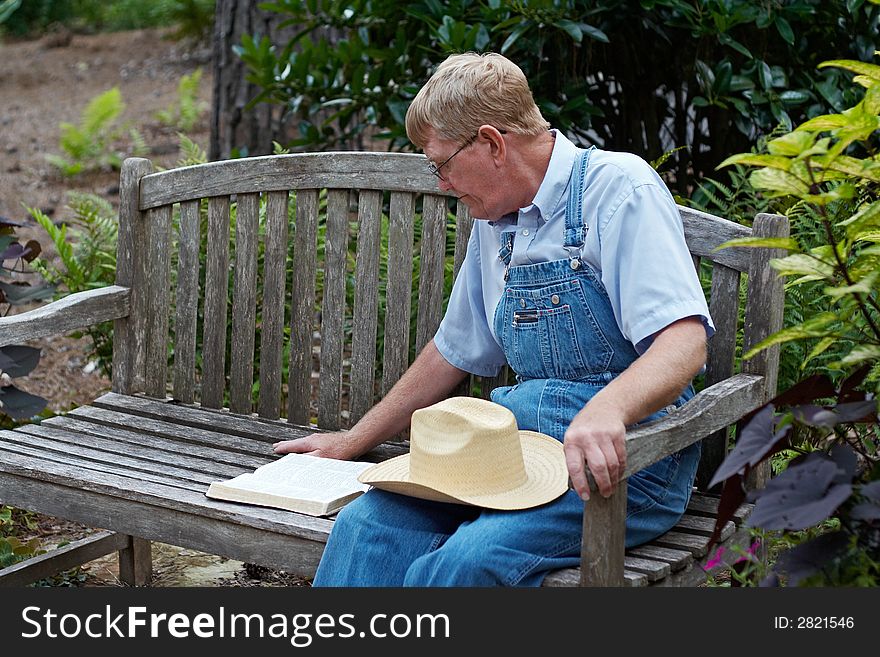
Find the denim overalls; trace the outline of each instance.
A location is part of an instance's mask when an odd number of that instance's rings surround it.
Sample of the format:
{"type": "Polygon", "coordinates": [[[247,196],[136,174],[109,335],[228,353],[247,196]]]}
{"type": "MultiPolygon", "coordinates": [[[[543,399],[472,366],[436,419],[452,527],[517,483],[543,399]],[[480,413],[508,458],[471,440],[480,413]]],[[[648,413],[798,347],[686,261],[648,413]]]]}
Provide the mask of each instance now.
{"type": "MultiPolygon", "coordinates": [[[[572,489],[550,504],[518,511],[501,511],[422,500],[373,489],[346,506],[338,515],[314,581],[314,586],[539,586],[548,571],[579,565],[583,502],[572,489]]],[[[503,233],[499,257],[507,265],[504,292],[495,312],[494,327],[508,362],[517,376],[517,384],[493,390],[491,399],[513,411],[519,428],[543,432],[561,441],[572,419],[596,393],[631,364],[639,355],[619,330],[609,300],[597,273],[579,257],[585,234],[581,210],[583,181],[591,150],[580,151],[572,171],[570,192],[563,237],[568,259],[510,267],[514,233],[503,233]]],[[[687,505],[700,454],[699,442],[633,475],[628,481],[626,546],[644,543],[674,526],[687,505]]],[[[690,385],[676,403],[678,407],[694,395],[690,385]]],[[[643,420],[648,421],[666,414],[663,410],[643,420]]]]}

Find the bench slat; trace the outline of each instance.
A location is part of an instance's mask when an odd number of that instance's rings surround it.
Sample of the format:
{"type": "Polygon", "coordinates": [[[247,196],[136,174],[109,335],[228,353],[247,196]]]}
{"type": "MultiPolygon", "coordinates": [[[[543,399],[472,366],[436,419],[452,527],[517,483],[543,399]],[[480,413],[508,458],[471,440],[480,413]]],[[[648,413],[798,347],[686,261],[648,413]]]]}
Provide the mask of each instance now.
{"type": "Polygon", "coordinates": [[[382,396],[384,396],[399,379],[409,364],[409,328],[411,308],[412,268],[412,254],[414,235],[414,220],[415,200],[413,194],[403,193],[392,193],[390,200],[386,304],[383,363],[382,396]]]}
{"type": "Polygon", "coordinates": [[[318,193],[315,189],[302,189],[296,195],[296,210],[293,269],[291,293],[291,318],[288,390],[288,420],[294,424],[307,425],[311,420],[310,406],[311,394],[313,323],[316,285],[318,193]]]}
{"type": "Polygon", "coordinates": [[[200,289],[199,283],[200,215],[200,200],[183,202],[180,206],[177,285],[174,330],[174,358],[173,395],[175,399],[189,403],[195,402],[195,372],[197,329],[197,319],[200,289]]]}
{"type": "Polygon", "coordinates": [[[254,363],[257,284],[257,263],[259,240],[259,194],[240,194],[237,199],[236,231],[234,253],[234,275],[232,313],[232,337],[230,345],[230,364],[229,407],[235,413],[251,413],[254,363]]]}
{"type": "Polygon", "coordinates": [[[201,398],[202,405],[211,408],[219,408],[223,406],[225,386],[225,362],[228,294],[230,206],[229,197],[211,197],[208,202],[208,235],[204,314],[210,321],[204,322],[203,333],[203,364],[201,398]]]}
{"type": "Polygon", "coordinates": [[[282,383],[282,359],[284,332],[286,269],[288,246],[288,193],[284,191],[268,192],[265,245],[260,357],[260,384],[258,412],[261,417],[276,419],[280,416],[282,383]]]}
{"type": "Polygon", "coordinates": [[[208,446],[215,445],[231,452],[237,452],[243,455],[264,454],[271,456],[271,445],[263,440],[183,426],[169,421],[130,415],[93,407],[83,407],[73,412],[76,416],[107,426],[125,428],[138,432],[179,440],[184,451],[188,442],[208,446]]]}
{"type": "Polygon", "coordinates": [[[456,219],[455,242],[453,260],[453,281],[457,276],[466,254],[467,245],[470,237],[474,221],[467,207],[464,203],[456,203],[456,219]]]}
{"type": "Polygon", "coordinates": [[[15,438],[4,436],[3,449],[4,456],[11,453],[37,458],[43,457],[49,462],[75,467],[85,476],[99,478],[106,474],[111,474],[163,485],[177,489],[192,490],[204,493],[209,482],[195,482],[196,473],[189,474],[189,481],[181,475],[181,469],[166,468],[160,473],[156,472],[154,465],[148,461],[140,461],[101,451],[79,448],[69,444],[64,444],[64,451],[58,451],[59,444],[49,440],[44,440],[29,434],[22,442],[17,442],[15,438]]]}
{"type": "Polygon", "coordinates": [[[180,440],[141,432],[134,429],[126,429],[116,425],[108,425],[90,421],[87,416],[66,415],[45,420],[40,426],[61,428],[79,437],[86,436],[114,441],[124,453],[137,453],[138,448],[148,449],[148,453],[158,462],[168,462],[192,467],[224,477],[232,477],[270,462],[274,458],[265,452],[246,454],[194,443],[182,444],[180,440]]]}
{"type": "Polygon", "coordinates": [[[693,562],[693,555],[688,551],[680,550],[653,545],[649,543],[644,545],[629,549],[626,554],[636,557],[661,561],[668,563],[672,571],[677,571],[693,562]]]}
{"type": "MultiPolygon", "coordinates": [[[[285,534],[325,542],[333,521],[292,512],[245,504],[224,502],[207,497],[202,493],[112,473],[84,470],[76,466],[3,450],[0,462],[0,472],[15,477],[23,477],[33,482],[39,482],[40,488],[54,484],[70,489],[67,496],[59,491],[56,499],[48,498],[43,500],[38,489],[34,491],[27,505],[23,505],[18,493],[29,486],[0,488],[4,493],[4,502],[45,513],[47,507],[60,501],[62,505],[78,495],[78,491],[88,491],[106,496],[106,500],[123,500],[149,505],[150,513],[158,515],[157,508],[182,512],[221,520],[243,526],[265,529],[277,534],[285,534]]],[[[115,518],[108,510],[106,528],[126,532],[125,518],[115,518]]],[[[187,526],[183,524],[180,528],[185,535],[187,526]]],[[[4,432],[0,432],[0,447],[4,432]]]]}
{"type": "Polygon", "coordinates": [[[131,429],[112,427],[67,416],[44,421],[38,429],[19,427],[23,433],[37,434],[63,442],[68,441],[78,445],[84,445],[109,452],[151,460],[155,463],[157,468],[163,468],[167,464],[201,472],[214,477],[230,478],[252,470],[273,460],[272,456],[244,454],[190,443],[182,443],[178,440],[163,438],[131,429]]]}
{"type": "Polygon", "coordinates": [[[344,325],[346,304],[346,277],[348,234],[348,194],[347,190],[331,189],[327,191],[327,226],[325,243],[323,300],[321,308],[321,325],[320,372],[318,396],[318,427],[335,430],[342,427],[340,415],[341,402],[344,325]]]}
{"type": "Polygon", "coordinates": [[[145,389],[148,394],[157,397],[165,397],[167,384],[168,338],[170,279],[169,267],[171,247],[171,230],[172,206],[166,205],[152,210],[147,221],[147,237],[145,247],[148,271],[151,279],[151,284],[148,288],[145,355],[145,389]]]}
{"type": "Polygon", "coordinates": [[[157,400],[141,396],[120,395],[115,393],[107,393],[97,399],[89,406],[74,410],[74,414],[84,412],[89,408],[100,408],[141,417],[162,420],[184,427],[192,427],[222,434],[229,434],[253,438],[263,444],[300,437],[311,428],[293,425],[283,420],[272,421],[253,416],[237,415],[221,409],[208,409],[193,405],[186,405],[157,400]]]}
{"type": "Polygon", "coordinates": [[[359,193],[358,208],[358,224],[354,304],[353,315],[350,401],[349,405],[350,415],[348,425],[355,424],[374,404],[374,382],[376,370],[376,349],[382,202],[382,192],[364,190],[359,193]]]}
{"type": "MultiPolygon", "coordinates": [[[[713,267],[709,307],[716,329],[715,335],[709,340],[705,381],[707,387],[733,376],[734,368],[741,273],[736,270],[714,262],[713,267]]],[[[698,478],[699,485],[706,487],[727,453],[728,428],[725,427],[703,439],[698,478]]]]}
{"type": "Polygon", "coordinates": [[[440,323],[442,312],[444,273],[444,259],[446,251],[446,230],[447,202],[445,197],[436,195],[424,195],[423,202],[419,275],[418,310],[415,348],[417,353],[432,339],[440,323]]]}

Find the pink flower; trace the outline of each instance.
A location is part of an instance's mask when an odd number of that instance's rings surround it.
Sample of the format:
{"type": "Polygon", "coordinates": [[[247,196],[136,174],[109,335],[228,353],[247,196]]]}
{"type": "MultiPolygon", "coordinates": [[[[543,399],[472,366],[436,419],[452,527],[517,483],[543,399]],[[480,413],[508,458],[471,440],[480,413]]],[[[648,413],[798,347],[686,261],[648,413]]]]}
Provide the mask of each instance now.
{"type": "Polygon", "coordinates": [[[761,546],[761,541],[754,541],[751,545],[747,550],[745,554],[737,559],[734,563],[739,563],[745,561],[757,561],[757,552],[761,546]]]}
{"type": "Polygon", "coordinates": [[[725,548],[723,546],[718,548],[714,556],[706,562],[706,563],[702,568],[707,571],[712,569],[722,563],[723,556],[725,552],[725,548]]]}

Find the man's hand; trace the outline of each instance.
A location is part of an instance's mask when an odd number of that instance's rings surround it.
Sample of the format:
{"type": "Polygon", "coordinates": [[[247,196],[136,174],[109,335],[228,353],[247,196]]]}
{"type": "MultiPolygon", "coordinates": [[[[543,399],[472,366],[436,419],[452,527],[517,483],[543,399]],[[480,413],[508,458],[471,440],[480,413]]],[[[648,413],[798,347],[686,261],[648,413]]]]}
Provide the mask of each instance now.
{"type": "Polygon", "coordinates": [[[583,500],[589,499],[589,487],[585,470],[585,464],[589,467],[601,495],[606,497],[610,496],[624,471],[626,464],[625,433],[626,427],[619,413],[609,407],[589,404],[577,414],[564,435],[564,452],[567,466],[573,487],[583,500]]]}
{"type": "Polygon", "coordinates": [[[280,441],[273,444],[273,449],[276,454],[297,453],[307,454],[312,456],[345,460],[351,460],[360,455],[360,450],[354,447],[346,432],[336,432],[332,433],[314,433],[299,439],[280,441]]]}

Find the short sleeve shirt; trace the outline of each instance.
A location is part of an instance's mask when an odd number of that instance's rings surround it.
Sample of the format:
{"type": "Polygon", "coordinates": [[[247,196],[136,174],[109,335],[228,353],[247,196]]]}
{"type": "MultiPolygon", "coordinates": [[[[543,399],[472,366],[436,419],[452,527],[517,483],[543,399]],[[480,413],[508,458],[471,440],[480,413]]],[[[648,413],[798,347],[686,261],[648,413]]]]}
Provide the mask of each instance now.
{"type": "MultiPolygon", "coordinates": [[[[653,335],[679,319],[695,316],[701,319],[709,338],[715,330],[685,239],[681,219],[673,197],[652,167],[636,155],[593,149],[585,174],[582,208],[587,231],[580,257],[598,272],[609,297],[619,329],[641,355],[650,346],[653,335]]],[[[455,282],[447,309],[434,340],[439,352],[452,366],[479,375],[495,375],[506,360],[493,326],[494,311],[503,293],[505,265],[498,257],[503,232],[515,231],[511,267],[570,258],[571,254],[563,246],[570,177],[578,148],[558,131],[547,172],[531,204],[497,221],[475,220],[465,258],[455,282]]]]}

